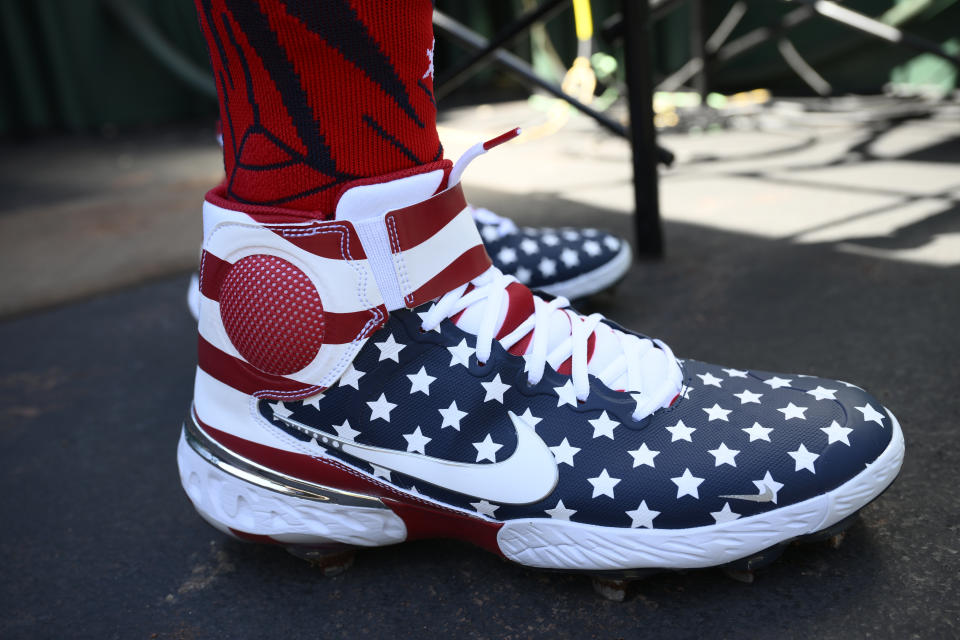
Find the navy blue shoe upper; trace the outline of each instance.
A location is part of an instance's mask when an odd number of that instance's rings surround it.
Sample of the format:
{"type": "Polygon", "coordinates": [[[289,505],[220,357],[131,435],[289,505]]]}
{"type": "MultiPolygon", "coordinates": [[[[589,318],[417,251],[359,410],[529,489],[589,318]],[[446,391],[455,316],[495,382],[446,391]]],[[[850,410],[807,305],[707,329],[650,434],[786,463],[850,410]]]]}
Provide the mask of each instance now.
{"type": "Polygon", "coordinates": [[[520,228],[504,233],[496,224],[488,224],[478,221],[478,226],[486,248],[495,266],[505,273],[513,275],[521,282],[532,288],[547,287],[552,284],[567,281],[600,268],[616,257],[623,247],[623,241],[612,234],[595,229],[553,228],[520,228]]]}
{"type": "Polygon", "coordinates": [[[685,386],[672,405],[636,422],[631,416],[637,404],[630,393],[612,390],[591,377],[591,392],[585,402],[569,401],[562,390],[570,378],[549,369],[537,385],[529,385],[523,359],[507,353],[494,341],[492,357],[482,366],[472,354],[475,338],[446,320],[435,331],[423,332],[416,312],[399,311],[366,343],[341,381],[318,398],[282,403],[260,400],[259,411],[272,425],[305,442],[321,431],[364,444],[470,464],[491,464],[508,459],[517,448],[517,435],[507,411],[523,416],[554,454],[560,478],[552,494],[534,504],[494,504],[372,465],[330,446],[327,453],[400,488],[420,493],[447,504],[501,520],[521,518],[559,518],[606,526],[674,529],[702,526],[761,513],[820,495],[858,474],[888,446],[892,433],[891,419],[878,401],[854,385],[820,378],[724,368],[691,360],[681,361],[685,386]],[[290,425],[309,425],[306,431],[290,425]]]}

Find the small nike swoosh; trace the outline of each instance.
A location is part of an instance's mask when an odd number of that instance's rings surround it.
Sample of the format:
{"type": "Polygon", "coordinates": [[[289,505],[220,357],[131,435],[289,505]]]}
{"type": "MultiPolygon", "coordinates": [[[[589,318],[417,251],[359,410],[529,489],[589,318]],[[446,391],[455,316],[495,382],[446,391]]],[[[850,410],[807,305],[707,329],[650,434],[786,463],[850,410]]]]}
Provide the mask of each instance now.
{"type": "Polygon", "coordinates": [[[763,493],[758,494],[736,495],[722,495],[717,497],[728,499],[734,499],[757,502],[761,503],[766,502],[772,502],[774,498],[773,493],[768,486],[763,493]]]}
{"type": "Polygon", "coordinates": [[[508,413],[517,434],[516,448],[510,457],[500,462],[488,464],[479,464],[451,461],[415,453],[383,448],[357,443],[314,428],[289,418],[277,417],[290,426],[316,435],[317,440],[361,460],[459,493],[503,504],[527,504],[540,501],[553,491],[558,481],[558,469],[553,454],[532,427],[512,411],[508,413]]]}

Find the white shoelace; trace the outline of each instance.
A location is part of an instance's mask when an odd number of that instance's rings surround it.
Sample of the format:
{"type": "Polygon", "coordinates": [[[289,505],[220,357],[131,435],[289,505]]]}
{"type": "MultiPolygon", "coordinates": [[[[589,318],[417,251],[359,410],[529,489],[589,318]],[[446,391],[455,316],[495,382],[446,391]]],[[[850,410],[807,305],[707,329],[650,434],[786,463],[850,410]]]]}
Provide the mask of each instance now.
{"type": "Polygon", "coordinates": [[[517,231],[517,226],[511,219],[501,216],[488,209],[469,205],[473,216],[474,220],[482,224],[495,227],[499,238],[501,238],[517,231]]]}
{"type": "MultiPolygon", "coordinates": [[[[660,408],[668,405],[680,390],[682,373],[670,348],[660,340],[640,338],[603,325],[602,329],[612,332],[619,344],[619,353],[597,371],[588,372],[588,341],[591,334],[599,328],[604,318],[600,313],[586,316],[564,309],[570,302],[561,296],[548,302],[534,295],[535,311],[510,333],[499,340],[504,349],[509,349],[533,330],[532,340],[525,355],[528,382],[533,385],[541,381],[547,362],[555,369],[567,360],[571,360],[571,380],[578,400],[585,401],[590,393],[589,372],[608,386],[626,375],[627,385],[625,390],[632,393],[637,405],[632,417],[638,421],[660,408]],[[550,326],[552,317],[558,313],[567,316],[570,326],[570,334],[550,348],[550,326]]],[[[464,285],[442,296],[424,315],[421,327],[424,331],[433,330],[445,319],[476,305],[483,305],[481,318],[476,335],[476,357],[481,364],[489,360],[499,321],[509,302],[507,287],[518,280],[492,267],[471,282],[474,288],[467,292],[468,285],[464,285]]]]}

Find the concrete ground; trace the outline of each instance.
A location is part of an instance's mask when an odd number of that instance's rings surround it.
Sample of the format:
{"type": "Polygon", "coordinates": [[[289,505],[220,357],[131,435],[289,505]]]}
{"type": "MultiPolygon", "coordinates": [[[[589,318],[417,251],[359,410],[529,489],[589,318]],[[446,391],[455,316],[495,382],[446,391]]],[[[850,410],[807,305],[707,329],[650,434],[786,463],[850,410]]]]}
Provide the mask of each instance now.
{"type": "MultiPolygon", "coordinates": [[[[661,180],[668,254],[661,262],[637,262],[615,295],[600,295],[580,305],[668,341],[678,354],[741,367],[812,373],[856,381],[882,398],[903,424],[909,450],[900,479],[866,510],[838,550],[821,544],[793,548],[747,585],[713,570],[659,575],[634,584],[624,604],[595,597],[586,578],[524,570],[464,544],[432,540],[362,552],[348,573],[328,579],[281,549],[228,541],[198,518],[178,485],[174,454],[180,422],[190,401],[195,333],[184,304],[187,277],[196,262],[201,194],[219,178],[219,159],[209,131],[101,141],[54,140],[0,149],[0,346],[0,512],[6,515],[0,534],[0,636],[122,638],[469,636],[497,638],[556,637],[960,637],[960,399],[960,278],[960,117],[954,109],[921,120],[887,121],[857,114],[804,116],[782,107],[731,131],[694,136],[664,135],[661,141],[679,156],[661,180]]],[[[628,149],[584,120],[575,119],[557,134],[499,148],[470,167],[466,184],[471,200],[530,224],[602,225],[631,237],[628,149]]],[[[442,134],[450,156],[477,139],[540,118],[521,103],[459,110],[445,117],[442,134]]]]}

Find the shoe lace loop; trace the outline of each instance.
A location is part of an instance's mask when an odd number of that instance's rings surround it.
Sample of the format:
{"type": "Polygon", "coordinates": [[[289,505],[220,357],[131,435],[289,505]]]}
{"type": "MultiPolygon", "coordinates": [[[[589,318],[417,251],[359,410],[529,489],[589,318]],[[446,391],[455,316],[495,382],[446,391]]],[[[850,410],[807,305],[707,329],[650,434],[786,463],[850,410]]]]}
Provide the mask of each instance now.
{"type": "MultiPolygon", "coordinates": [[[[548,363],[555,369],[569,359],[571,363],[570,378],[578,400],[585,401],[590,392],[588,352],[590,335],[605,321],[602,314],[581,315],[567,308],[569,301],[561,296],[548,301],[534,295],[534,311],[513,330],[498,340],[507,351],[532,331],[531,342],[524,357],[528,383],[534,385],[540,382],[548,363]],[[565,315],[570,327],[569,334],[551,346],[551,326],[557,313],[565,315]]],[[[641,337],[610,329],[618,342],[619,353],[600,370],[591,373],[607,386],[626,375],[627,387],[638,404],[632,418],[640,420],[672,400],[679,385],[679,366],[670,348],[660,340],[641,337]],[[648,389],[651,379],[660,381],[648,389]],[[656,368],[655,375],[651,375],[650,368],[656,368]]],[[[498,324],[509,302],[507,287],[518,280],[492,267],[468,285],[463,285],[439,298],[423,317],[421,328],[426,332],[436,328],[442,321],[476,305],[483,305],[481,318],[476,334],[476,358],[482,364],[489,360],[498,324]]]]}

